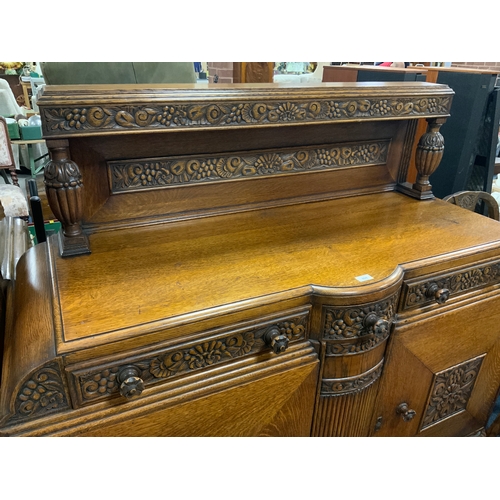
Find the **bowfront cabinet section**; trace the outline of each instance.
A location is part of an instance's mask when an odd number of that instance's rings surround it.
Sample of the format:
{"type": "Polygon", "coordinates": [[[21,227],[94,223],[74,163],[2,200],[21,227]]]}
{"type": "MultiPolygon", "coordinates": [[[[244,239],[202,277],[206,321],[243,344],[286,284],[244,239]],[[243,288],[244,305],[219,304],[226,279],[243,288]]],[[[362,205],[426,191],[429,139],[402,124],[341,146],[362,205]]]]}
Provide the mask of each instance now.
{"type": "Polygon", "coordinates": [[[347,298],[342,296],[317,299],[316,311],[320,320],[319,325],[320,353],[322,362],[315,416],[312,435],[320,437],[365,436],[369,434],[372,413],[385,359],[386,344],[393,327],[401,285],[401,278],[397,276],[391,283],[381,284],[378,290],[368,295],[364,294],[347,298]]]}
{"type": "Polygon", "coordinates": [[[409,315],[403,314],[393,332],[376,407],[372,422],[372,436],[469,436],[483,432],[500,384],[500,342],[499,335],[500,313],[500,292],[497,286],[484,286],[499,281],[495,271],[497,262],[457,272],[435,280],[425,280],[417,287],[410,285],[401,307],[409,306],[410,311],[417,301],[428,306],[416,309],[409,315]],[[424,293],[415,294],[415,288],[424,293]],[[438,287],[431,287],[432,283],[437,283],[438,287]]]}

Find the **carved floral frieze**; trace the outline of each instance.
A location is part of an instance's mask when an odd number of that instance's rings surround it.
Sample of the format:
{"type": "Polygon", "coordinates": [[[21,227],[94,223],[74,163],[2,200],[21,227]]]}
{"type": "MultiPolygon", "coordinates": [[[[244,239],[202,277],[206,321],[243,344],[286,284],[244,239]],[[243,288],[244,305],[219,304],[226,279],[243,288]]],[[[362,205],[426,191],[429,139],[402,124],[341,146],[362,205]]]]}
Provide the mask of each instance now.
{"type": "Polygon", "coordinates": [[[386,164],[389,145],[389,141],[373,141],[369,142],[342,144],[289,151],[261,152],[252,152],[235,155],[214,155],[202,157],[180,157],[108,162],[112,192],[116,192],[204,182],[257,177],[315,170],[325,170],[341,167],[386,164]]]}
{"type": "Polygon", "coordinates": [[[233,359],[242,356],[251,352],[253,348],[260,347],[264,345],[263,339],[256,336],[255,332],[246,332],[242,334],[238,333],[219,340],[214,340],[202,343],[189,348],[165,354],[152,359],[149,364],[149,371],[156,378],[167,378],[183,372],[191,371],[211,366],[217,364],[225,359],[233,359]]]}
{"type": "Polygon", "coordinates": [[[358,376],[338,379],[323,379],[321,383],[321,396],[328,397],[342,396],[362,391],[373,384],[377,380],[378,380],[382,372],[383,364],[383,359],[380,363],[370,370],[358,376]]]}
{"type": "Polygon", "coordinates": [[[18,421],[41,417],[51,413],[64,410],[69,408],[68,400],[62,379],[58,362],[52,362],[37,370],[31,374],[29,378],[25,380],[17,394],[14,405],[14,414],[8,418],[8,422],[13,423],[18,421]]]}
{"type": "Polygon", "coordinates": [[[434,302],[434,298],[427,293],[430,286],[436,283],[439,288],[445,288],[449,290],[450,295],[492,284],[500,283],[500,262],[494,262],[489,264],[476,267],[444,276],[433,280],[429,280],[411,285],[407,287],[405,303],[405,308],[410,308],[434,302]]]}
{"type": "Polygon", "coordinates": [[[423,429],[465,409],[469,400],[483,360],[485,356],[481,356],[439,373],[435,377],[429,401],[422,423],[422,429],[423,429]]]}
{"type": "Polygon", "coordinates": [[[392,118],[411,116],[427,116],[448,114],[451,103],[450,96],[425,97],[395,98],[352,99],[344,98],[336,100],[329,99],[309,100],[279,100],[260,102],[214,102],[210,104],[190,104],[168,103],[151,105],[52,107],[40,107],[45,135],[54,135],[66,132],[73,133],[93,131],[146,129],[169,129],[207,127],[248,126],[280,124],[295,122],[331,121],[355,119],[392,118]]]}
{"type": "Polygon", "coordinates": [[[288,319],[279,321],[274,324],[233,333],[220,337],[176,348],[169,348],[162,352],[132,360],[128,360],[123,366],[118,364],[112,367],[98,368],[94,370],[74,373],[81,403],[90,402],[119,392],[118,374],[123,367],[132,365],[140,371],[140,375],[145,385],[151,384],[161,380],[189,373],[236,359],[251,353],[255,353],[265,348],[264,336],[271,326],[274,326],[291,341],[305,338],[306,328],[308,315],[305,313],[288,319]]]}
{"type": "Polygon", "coordinates": [[[326,356],[340,356],[365,352],[374,348],[389,336],[391,324],[396,311],[397,302],[399,291],[388,298],[375,303],[362,305],[355,307],[340,307],[324,306],[324,325],[322,338],[326,341],[326,356]],[[366,319],[368,315],[376,315],[381,321],[379,325],[367,324],[366,319]]]}

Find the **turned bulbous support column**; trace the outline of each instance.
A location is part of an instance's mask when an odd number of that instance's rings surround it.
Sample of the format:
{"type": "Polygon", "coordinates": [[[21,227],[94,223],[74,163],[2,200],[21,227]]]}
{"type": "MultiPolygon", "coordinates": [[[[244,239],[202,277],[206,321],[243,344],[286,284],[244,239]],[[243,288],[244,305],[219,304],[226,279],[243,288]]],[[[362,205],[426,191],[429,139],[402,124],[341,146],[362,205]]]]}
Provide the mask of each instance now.
{"type": "Polygon", "coordinates": [[[51,159],[44,169],[44,181],[46,189],[46,193],[51,210],[61,223],[62,229],[59,235],[59,248],[61,256],[65,257],[74,255],[90,253],[88,238],[82,231],[81,223],[83,212],[83,188],[82,177],[77,164],[70,159],[69,146],[67,140],[53,141],[47,141],[51,159]]]}
{"type": "Polygon", "coordinates": [[[445,119],[428,119],[428,124],[427,131],[422,136],[417,147],[415,160],[416,164],[417,174],[416,182],[413,185],[413,190],[420,194],[419,198],[433,198],[432,187],[429,181],[429,177],[435,172],[439,165],[443,155],[444,149],[444,139],[439,130],[445,119]]]}

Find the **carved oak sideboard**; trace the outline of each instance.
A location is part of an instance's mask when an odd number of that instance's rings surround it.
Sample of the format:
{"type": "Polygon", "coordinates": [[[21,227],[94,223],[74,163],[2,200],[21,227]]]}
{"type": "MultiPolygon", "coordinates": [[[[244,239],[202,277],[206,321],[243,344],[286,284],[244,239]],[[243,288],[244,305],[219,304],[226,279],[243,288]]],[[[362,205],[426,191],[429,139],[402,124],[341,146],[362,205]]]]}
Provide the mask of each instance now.
{"type": "Polygon", "coordinates": [[[445,143],[438,129],[448,116],[454,92],[444,84],[406,83],[325,84],[307,87],[270,85],[196,86],[47,86],[38,102],[51,160],[45,169],[46,192],[52,211],[62,224],[61,232],[26,252],[18,264],[16,285],[10,296],[1,383],[0,431],[3,436],[463,436],[482,434],[500,385],[500,224],[433,197],[429,177],[438,167],[445,143]],[[413,152],[417,120],[427,119],[428,129],[413,152]],[[407,182],[407,167],[414,154],[419,174],[414,185],[407,182]]]}

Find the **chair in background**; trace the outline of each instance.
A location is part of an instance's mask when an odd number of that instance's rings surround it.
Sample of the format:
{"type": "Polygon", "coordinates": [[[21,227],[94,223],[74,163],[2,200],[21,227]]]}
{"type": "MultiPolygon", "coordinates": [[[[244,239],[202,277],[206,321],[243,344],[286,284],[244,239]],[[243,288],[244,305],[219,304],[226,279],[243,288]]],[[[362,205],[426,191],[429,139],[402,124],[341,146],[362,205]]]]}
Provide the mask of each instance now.
{"type": "Polygon", "coordinates": [[[2,203],[6,217],[14,217],[21,218],[27,221],[29,218],[29,211],[26,197],[19,184],[15,166],[15,162],[8,134],[7,124],[4,118],[0,116],[0,173],[3,174],[6,184],[0,186],[0,203],[2,203]],[[9,170],[12,179],[13,185],[9,182],[4,170],[9,170]]]}
{"type": "MultiPolygon", "coordinates": [[[[499,205],[493,196],[488,193],[481,191],[461,191],[444,197],[443,200],[461,207],[473,212],[477,210],[478,204],[481,208],[481,203],[484,203],[488,210],[488,217],[500,221],[499,205]]],[[[485,214],[482,211],[480,213],[485,214]]]]}
{"type": "Polygon", "coordinates": [[[14,185],[19,187],[18,179],[16,171],[14,156],[12,150],[10,142],[6,120],[0,115],[0,167],[2,175],[8,184],[8,181],[4,171],[5,169],[9,170],[14,185]]]}

